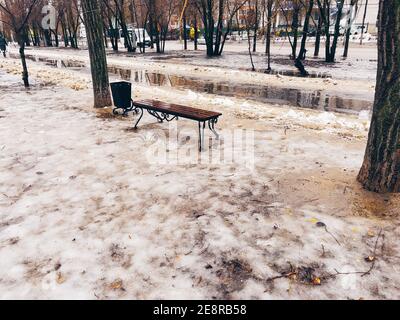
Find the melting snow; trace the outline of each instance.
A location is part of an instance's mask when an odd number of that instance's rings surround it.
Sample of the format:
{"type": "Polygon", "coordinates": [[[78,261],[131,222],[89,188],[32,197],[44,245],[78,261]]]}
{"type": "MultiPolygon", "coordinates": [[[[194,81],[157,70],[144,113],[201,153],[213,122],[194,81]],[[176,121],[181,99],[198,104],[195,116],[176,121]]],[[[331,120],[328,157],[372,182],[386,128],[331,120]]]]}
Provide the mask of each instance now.
{"type": "MultiPolygon", "coordinates": [[[[395,269],[399,262],[399,196],[382,197],[364,192],[355,180],[365,149],[366,125],[355,117],[300,110],[175,90],[142,86],[135,87],[135,98],[155,97],[219,111],[225,113],[218,127],[222,134],[221,142],[214,141],[200,160],[197,151],[197,131],[193,122],[182,120],[170,126],[157,123],[146,115],[139,131],[132,131],[133,118],[113,118],[107,109],[96,112],[92,107],[92,95],[86,75],[62,70],[53,75],[48,68],[30,63],[30,72],[40,85],[45,81],[43,73],[52,84],[28,91],[14,85],[20,78],[0,71],[0,298],[43,299],[67,298],[108,299],[113,298],[160,299],[197,299],[204,298],[237,299],[322,299],[399,298],[400,275],[395,269]],[[211,151],[229,150],[229,138],[234,130],[252,130],[254,134],[254,167],[249,167],[240,161],[208,162],[211,151]],[[148,161],[148,150],[168,135],[171,139],[167,154],[174,154],[181,149],[189,151],[190,164],[159,163],[148,161]],[[364,260],[372,251],[378,239],[377,264],[368,276],[362,277],[351,272],[367,271],[371,265],[364,260]],[[72,81],[82,90],[71,88],[72,81]],[[378,238],[381,228],[385,237],[378,238]]],[[[11,62],[3,62],[3,69],[19,71],[11,62]]]]}

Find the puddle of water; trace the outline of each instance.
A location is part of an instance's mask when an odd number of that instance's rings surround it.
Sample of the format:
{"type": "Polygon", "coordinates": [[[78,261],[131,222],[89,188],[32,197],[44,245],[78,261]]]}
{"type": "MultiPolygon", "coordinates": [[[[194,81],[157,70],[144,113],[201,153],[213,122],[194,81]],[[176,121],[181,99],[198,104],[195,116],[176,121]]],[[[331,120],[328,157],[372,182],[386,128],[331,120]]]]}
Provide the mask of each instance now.
{"type": "MultiPolygon", "coordinates": [[[[234,69],[244,71],[250,71],[260,73],[266,73],[274,75],[279,75],[297,77],[304,77],[298,70],[288,69],[281,67],[277,69],[268,70],[264,67],[265,68],[257,68],[254,71],[252,68],[231,66],[226,66],[222,64],[216,64],[210,63],[210,66],[217,67],[225,69],[234,69]]],[[[196,64],[190,60],[193,58],[198,58],[198,54],[182,54],[180,55],[177,54],[173,55],[151,56],[150,58],[151,60],[167,62],[172,63],[177,62],[181,63],[183,62],[190,65],[196,66],[196,64]]],[[[332,76],[329,72],[309,70],[307,65],[306,68],[310,74],[305,78],[332,78],[332,76]]],[[[282,66],[292,64],[294,63],[290,60],[278,59],[274,59],[273,64],[282,66]]],[[[217,61],[220,57],[211,58],[217,61]]],[[[240,56],[241,54],[235,53],[240,56]]],[[[310,63],[316,63],[315,61],[310,63]]],[[[206,67],[208,65],[202,65],[206,67]]]]}
{"type": "MultiPolygon", "coordinates": [[[[109,66],[109,72],[119,77],[124,80],[152,86],[166,86],[186,90],[191,90],[196,92],[249,99],[254,101],[295,106],[304,108],[334,112],[357,114],[364,110],[371,110],[373,103],[373,96],[356,98],[345,96],[339,93],[323,91],[324,90],[302,90],[290,88],[251,84],[243,84],[239,83],[194,77],[173,75],[134,70],[113,66],[109,66]]],[[[72,60],[65,60],[45,58],[27,54],[26,58],[33,61],[45,63],[47,65],[59,68],[69,68],[82,72],[89,71],[83,62],[72,60]]],[[[276,73],[282,74],[282,70],[276,73]]],[[[14,58],[18,58],[17,54],[14,58]]]]}
{"type": "MultiPolygon", "coordinates": [[[[28,54],[25,55],[26,59],[29,60],[36,62],[41,62],[49,66],[60,68],[75,68],[77,69],[86,67],[85,63],[75,60],[66,60],[56,59],[44,57],[39,57],[28,53],[28,54]]],[[[18,59],[20,58],[18,54],[10,53],[10,57],[13,58],[18,59]]]]}
{"type": "Polygon", "coordinates": [[[231,82],[217,81],[210,79],[209,80],[200,78],[154,73],[143,71],[139,71],[116,67],[109,67],[109,72],[118,76],[124,80],[154,86],[167,86],[180,89],[188,89],[198,92],[234,97],[244,98],[256,101],[297,106],[298,107],[335,112],[358,114],[362,110],[370,110],[373,104],[372,100],[355,99],[341,96],[320,90],[312,91],[251,84],[243,84],[231,82]]]}

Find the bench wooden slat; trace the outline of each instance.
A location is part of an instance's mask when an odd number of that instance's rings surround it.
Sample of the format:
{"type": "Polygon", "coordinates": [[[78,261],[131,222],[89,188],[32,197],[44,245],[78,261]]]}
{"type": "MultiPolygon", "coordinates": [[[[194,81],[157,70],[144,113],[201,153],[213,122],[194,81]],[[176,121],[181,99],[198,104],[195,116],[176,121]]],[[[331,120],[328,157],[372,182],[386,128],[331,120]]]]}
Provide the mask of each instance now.
{"type": "Polygon", "coordinates": [[[143,100],[139,101],[133,102],[133,104],[138,107],[163,113],[164,112],[176,116],[193,120],[198,121],[207,121],[222,116],[222,114],[220,113],[189,107],[180,105],[167,103],[156,100],[143,100]]]}

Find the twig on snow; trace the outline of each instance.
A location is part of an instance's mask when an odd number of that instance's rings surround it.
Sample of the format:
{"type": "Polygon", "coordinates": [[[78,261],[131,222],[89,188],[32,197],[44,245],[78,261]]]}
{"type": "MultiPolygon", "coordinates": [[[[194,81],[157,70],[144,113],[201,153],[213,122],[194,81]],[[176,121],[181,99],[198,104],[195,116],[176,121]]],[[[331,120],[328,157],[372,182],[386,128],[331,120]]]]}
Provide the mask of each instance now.
{"type": "Polygon", "coordinates": [[[341,246],[340,242],[339,242],[335,236],[328,230],[327,226],[325,226],[325,229],[328,234],[331,235],[332,238],[336,241],[339,246],[341,246]]]}
{"type": "Polygon", "coordinates": [[[383,229],[381,228],[377,238],[375,244],[372,256],[373,258],[372,264],[368,271],[363,272],[365,271],[346,272],[340,272],[336,269],[334,269],[336,273],[336,275],[346,275],[361,274],[361,277],[364,277],[371,274],[371,273],[375,267],[376,263],[376,253],[379,241],[380,238],[384,239],[384,235],[382,235],[383,229]]]}
{"type": "Polygon", "coordinates": [[[382,235],[383,229],[381,228],[375,243],[374,249],[372,257],[374,258],[370,269],[361,276],[363,277],[369,275],[374,268],[376,263],[376,253],[379,240],[380,239],[382,235]]]}

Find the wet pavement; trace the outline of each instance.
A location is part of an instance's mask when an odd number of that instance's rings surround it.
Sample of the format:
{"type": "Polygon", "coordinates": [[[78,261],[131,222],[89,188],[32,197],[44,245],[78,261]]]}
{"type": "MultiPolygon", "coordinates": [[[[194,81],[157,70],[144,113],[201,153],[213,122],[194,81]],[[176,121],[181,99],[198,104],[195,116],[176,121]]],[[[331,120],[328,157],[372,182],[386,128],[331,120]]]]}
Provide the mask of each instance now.
{"type": "MultiPolygon", "coordinates": [[[[373,104],[373,95],[367,96],[358,96],[331,91],[321,90],[307,90],[258,84],[252,84],[229,81],[217,80],[213,78],[187,76],[149,72],[144,70],[135,70],[114,66],[109,66],[110,77],[115,79],[115,76],[120,79],[150,86],[164,86],[182,90],[189,90],[200,93],[212,94],[231,97],[244,98],[253,101],[285,105],[318,110],[343,113],[358,114],[362,111],[371,109],[373,104]]],[[[38,57],[27,53],[26,58],[40,63],[59,68],[67,68],[81,72],[89,72],[89,68],[83,62],[75,60],[66,60],[38,57]]]]}

